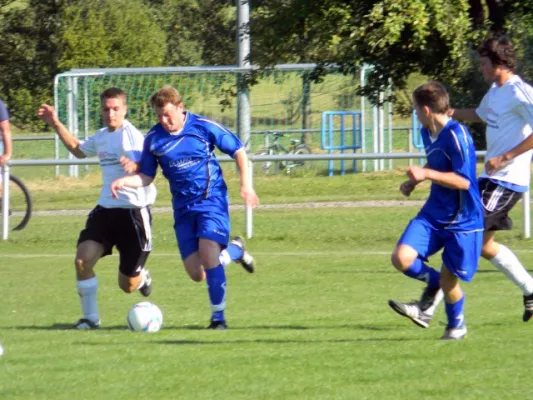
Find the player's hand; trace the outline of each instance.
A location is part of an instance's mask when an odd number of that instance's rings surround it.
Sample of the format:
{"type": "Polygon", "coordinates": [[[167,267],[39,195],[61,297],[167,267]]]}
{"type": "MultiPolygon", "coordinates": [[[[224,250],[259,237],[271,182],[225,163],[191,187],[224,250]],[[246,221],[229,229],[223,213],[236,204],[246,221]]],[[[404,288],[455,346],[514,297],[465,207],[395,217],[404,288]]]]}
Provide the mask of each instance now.
{"type": "Polygon", "coordinates": [[[412,192],[415,188],[416,187],[416,183],[410,180],[406,180],[408,181],[403,182],[400,187],[400,191],[404,196],[409,197],[412,192]]]}
{"type": "Polygon", "coordinates": [[[37,115],[37,116],[47,124],[51,126],[55,125],[56,124],[58,119],[54,107],[51,106],[47,104],[42,104],[39,109],[37,115]]]}
{"type": "Polygon", "coordinates": [[[124,179],[122,178],[118,178],[120,179],[117,179],[111,183],[111,190],[113,197],[113,198],[117,199],[119,198],[118,194],[118,190],[122,189],[124,186],[124,179]]]}
{"type": "Polygon", "coordinates": [[[259,205],[259,200],[257,194],[256,194],[254,189],[250,186],[241,186],[241,190],[240,192],[241,196],[244,200],[246,206],[254,207],[258,205],[259,205]]]}
{"type": "Polygon", "coordinates": [[[491,158],[487,161],[485,165],[486,174],[491,175],[498,169],[504,167],[507,163],[503,155],[502,155],[491,158]]]}
{"type": "Polygon", "coordinates": [[[5,155],[0,155],[0,167],[4,166],[9,160],[11,158],[5,155]]]}
{"type": "Polygon", "coordinates": [[[413,183],[418,183],[423,181],[427,179],[427,171],[426,169],[419,166],[412,166],[407,169],[407,174],[411,181],[415,182],[413,183]]]}
{"type": "Polygon", "coordinates": [[[124,171],[128,174],[134,173],[138,172],[139,166],[139,164],[135,162],[124,156],[121,156],[119,160],[123,167],[124,171]]]}

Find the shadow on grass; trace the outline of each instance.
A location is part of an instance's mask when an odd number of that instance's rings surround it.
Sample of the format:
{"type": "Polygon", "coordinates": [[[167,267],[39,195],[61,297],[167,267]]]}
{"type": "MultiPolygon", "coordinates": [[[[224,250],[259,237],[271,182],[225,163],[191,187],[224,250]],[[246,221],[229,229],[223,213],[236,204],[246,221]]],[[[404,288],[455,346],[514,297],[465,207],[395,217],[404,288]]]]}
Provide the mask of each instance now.
{"type": "MultiPolygon", "coordinates": [[[[78,330],[74,328],[72,323],[66,324],[68,323],[59,323],[51,325],[45,326],[34,325],[18,326],[0,327],[0,329],[13,330],[39,330],[52,331],[71,330],[73,331],[78,330]]],[[[98,328],[98,330],[108,331],[117,330],[128,330],[128,327],[124,324],[125,325],[106,326],[98,328]]]]}
{"type": "MultiPolygon", "coordinates": [[[[355,330],[378,331],[391,331],[396,330],[398,326],[389,325],[387,326],[381,326],[358,324],[345,324],[341,325],[315,326],[291,325],[257,325],[230,327],[229,331],[268,330],[327,330],[346,329],[355,330]]],[[[13,330],[42,330],[46,331],[77,330],[70,324],[64,324],[60,323],[47,326],[32,325],[18,326],[0,327],[0,329],[13,330]]],[[[166,331],[177,330],[209,331],[206,326],[194,325],[169,325],[171,326],[164,325],[162,329],[166,331]]],[[[103,325],[95,331],[130,331],[126,325],[117,325],[107,326],[103,325]]]]}
{"type": "MultiPolygon", "coordinates": [[[[200,340],[182,339],[154,340],[140,342],[138,341],[129,343],[121,342],[120,345],[135,346],[141,346],[144,344],[167,345],[222,345],[245,344],[309,344],[332,343],[349,343],[372,342],[408,342],[435,341],[434,337],[430,338],[426,337],[412,338],[380,338],[370,337],[368,338],[324,339],[307,340],[307,339],[300,340],[292,339],[237,339],[233,340],[229,338],[228,340],[200,340]]],[[[88,342],[83,341],[74,343],[78,345],[99,346],[117,346],[117,342],[88,342]]]]}

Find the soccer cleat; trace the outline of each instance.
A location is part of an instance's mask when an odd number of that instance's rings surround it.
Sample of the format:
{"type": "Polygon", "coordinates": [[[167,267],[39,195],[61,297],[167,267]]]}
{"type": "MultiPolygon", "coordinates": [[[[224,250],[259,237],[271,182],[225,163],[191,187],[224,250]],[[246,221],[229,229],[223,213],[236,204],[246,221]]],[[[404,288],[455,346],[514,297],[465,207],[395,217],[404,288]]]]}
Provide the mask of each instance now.
{"type": "Polygon", "coordinates": [[[409,318],[412,322],[419,326],[423,328],[428,328],[433,315],[429,315],[423,312],[420,307],[418,302],[405,303],[397,302],[393,300],[389,300],[388,303],[391,308],[397,313],[402,316],[409,318]]]}
{"type": "Polygon", "coordinates": [[[223,330],[228,329],[228,327],[226,321],[219,321],[211,320],[210,324],[207,328],[207,329],[216,330],[223,330]]]}
{"type": "Polygon", "coordinates": [[[426,287],[423,292],[419,301],[418,304],[421,310],[424,311],[431,307],[435,302],[438,293],[440,289],[440,287],[430,288],[426,286],[426,287]]]}
{"type": "Polygon", "coordinates": [[[92,330],[100,328],[100,321],[95,322],[85,318],[82,318],[78,320],[74,326],[74,329],[83,330],[92,330]]]}
{"type": "Polygon", "coordinates": [[[524,322],[528,322],[531,318],[533,315],[533,294],[529,294],[531,295],[525,296],[523,297],[524,311],[523,316],[523,320],[524,322]]]}
{"type": "Polygon", "coordinates": [[[465,324],[464,323],[460,326],[455,328],[446,328],[443,335],[440,339],[443,340],[461,340],[465,338],[467,334],[467,329],[465,324]]]}
{"type": "Polygon", "coordinates": [[[230,243],[233,244],[241,248],[243,252],[242,258],[238,259],[234,261],[241,264],[241,266],[248,272],[253,274],[255,266],[255,261],[251,254],[246,250],[245,245],[243,238],[236,236],[230,243]]]}
{"type": "Polygon", "coordinates": [[[152,291],[152,280],[151,275],[149,271],[145,269],[143,269],[141,273],[144,274],[144,284],[139,290],[141,294],[145,297],[151,296],[150,295],[152,291]]]}

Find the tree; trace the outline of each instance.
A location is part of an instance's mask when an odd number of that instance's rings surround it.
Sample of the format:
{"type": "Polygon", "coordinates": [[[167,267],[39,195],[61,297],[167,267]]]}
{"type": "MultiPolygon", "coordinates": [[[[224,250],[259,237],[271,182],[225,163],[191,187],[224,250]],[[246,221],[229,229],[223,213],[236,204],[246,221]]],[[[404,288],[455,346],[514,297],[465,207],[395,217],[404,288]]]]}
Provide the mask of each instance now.
{"type": "MultiPolygon", "coordinates": [[[[272,0],[263,2],[252,12],[253,20],[250,27],[254,40],[252,55],[253,62],[265,66],[281,62],[318,62],[320,66],[334,65],[343,73],[355,73],[363,63],[374,65],[374,72],[362,92],[376,102],[378,92],[386,87],[391,79],[396,88],[402,89],[411,73],[418,72],[431,77],[438,77],[453,86],[461,81],[460,75],[471,68],[471,53],[478,41],[490,31],[504,32],[509,26],[510,19],[531,11],[533,1],[479,0],[328,0],[318,1],[296,0],[272,0]]],[[[319,75],[326,70],[318,68],[319,75]]]]}
{"type": "Polygon", "coordinates": [[[58,62],[58,67],[62,70],[78,68],[143,67],[161,66],[166,53],[166,35],[153,20],[150,9],[140,0],[80,0],[71,2],[63,11],[61,18],[64,24],[60,45],[62,50],[58,62]]]}

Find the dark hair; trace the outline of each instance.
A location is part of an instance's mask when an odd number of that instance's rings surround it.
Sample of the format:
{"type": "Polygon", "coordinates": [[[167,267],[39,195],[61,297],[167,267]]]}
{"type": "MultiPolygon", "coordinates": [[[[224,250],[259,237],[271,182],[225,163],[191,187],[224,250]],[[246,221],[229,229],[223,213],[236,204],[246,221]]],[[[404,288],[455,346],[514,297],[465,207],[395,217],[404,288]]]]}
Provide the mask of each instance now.
{"type": "Polygon", "coordinates": [[[150,99],[150,103],[153,108],[162,108],[166,106],[166,104],[172,104],[178,106],[182,103],[182,98],[180,94],[176,89],[168,85],[161,88],[152,95],[150,99]]]}
{"type": "Polygon", "coordinates": [[[426,106],[433,112],[439,114],[446,114],[450,108],[449,97],[447,90],[440,82],[434,81],[430,81],[416,88],[413,93],[413,99],[417,106],[422,107],[426,106]]]}
{"type": "Polygon", "coordinates": [[[505,36],[499,37],[491,37],[485,40],[479,47],[477,51],[480,56],[489,58],[493,66],[502,66],[507,68],[512,71],[514,71],[516,64],[516,56],[512,42],[505,36]]]}
{"type": "Polygon", "coordinates": [[[100,96],[101,103],[103,103],[105,99],[115,98],[119,98],[123,100],[124,104],[127,104],[127,96],[125,92],[122,89],[114,87],[112,87],[103,91],[100,96]]]}

